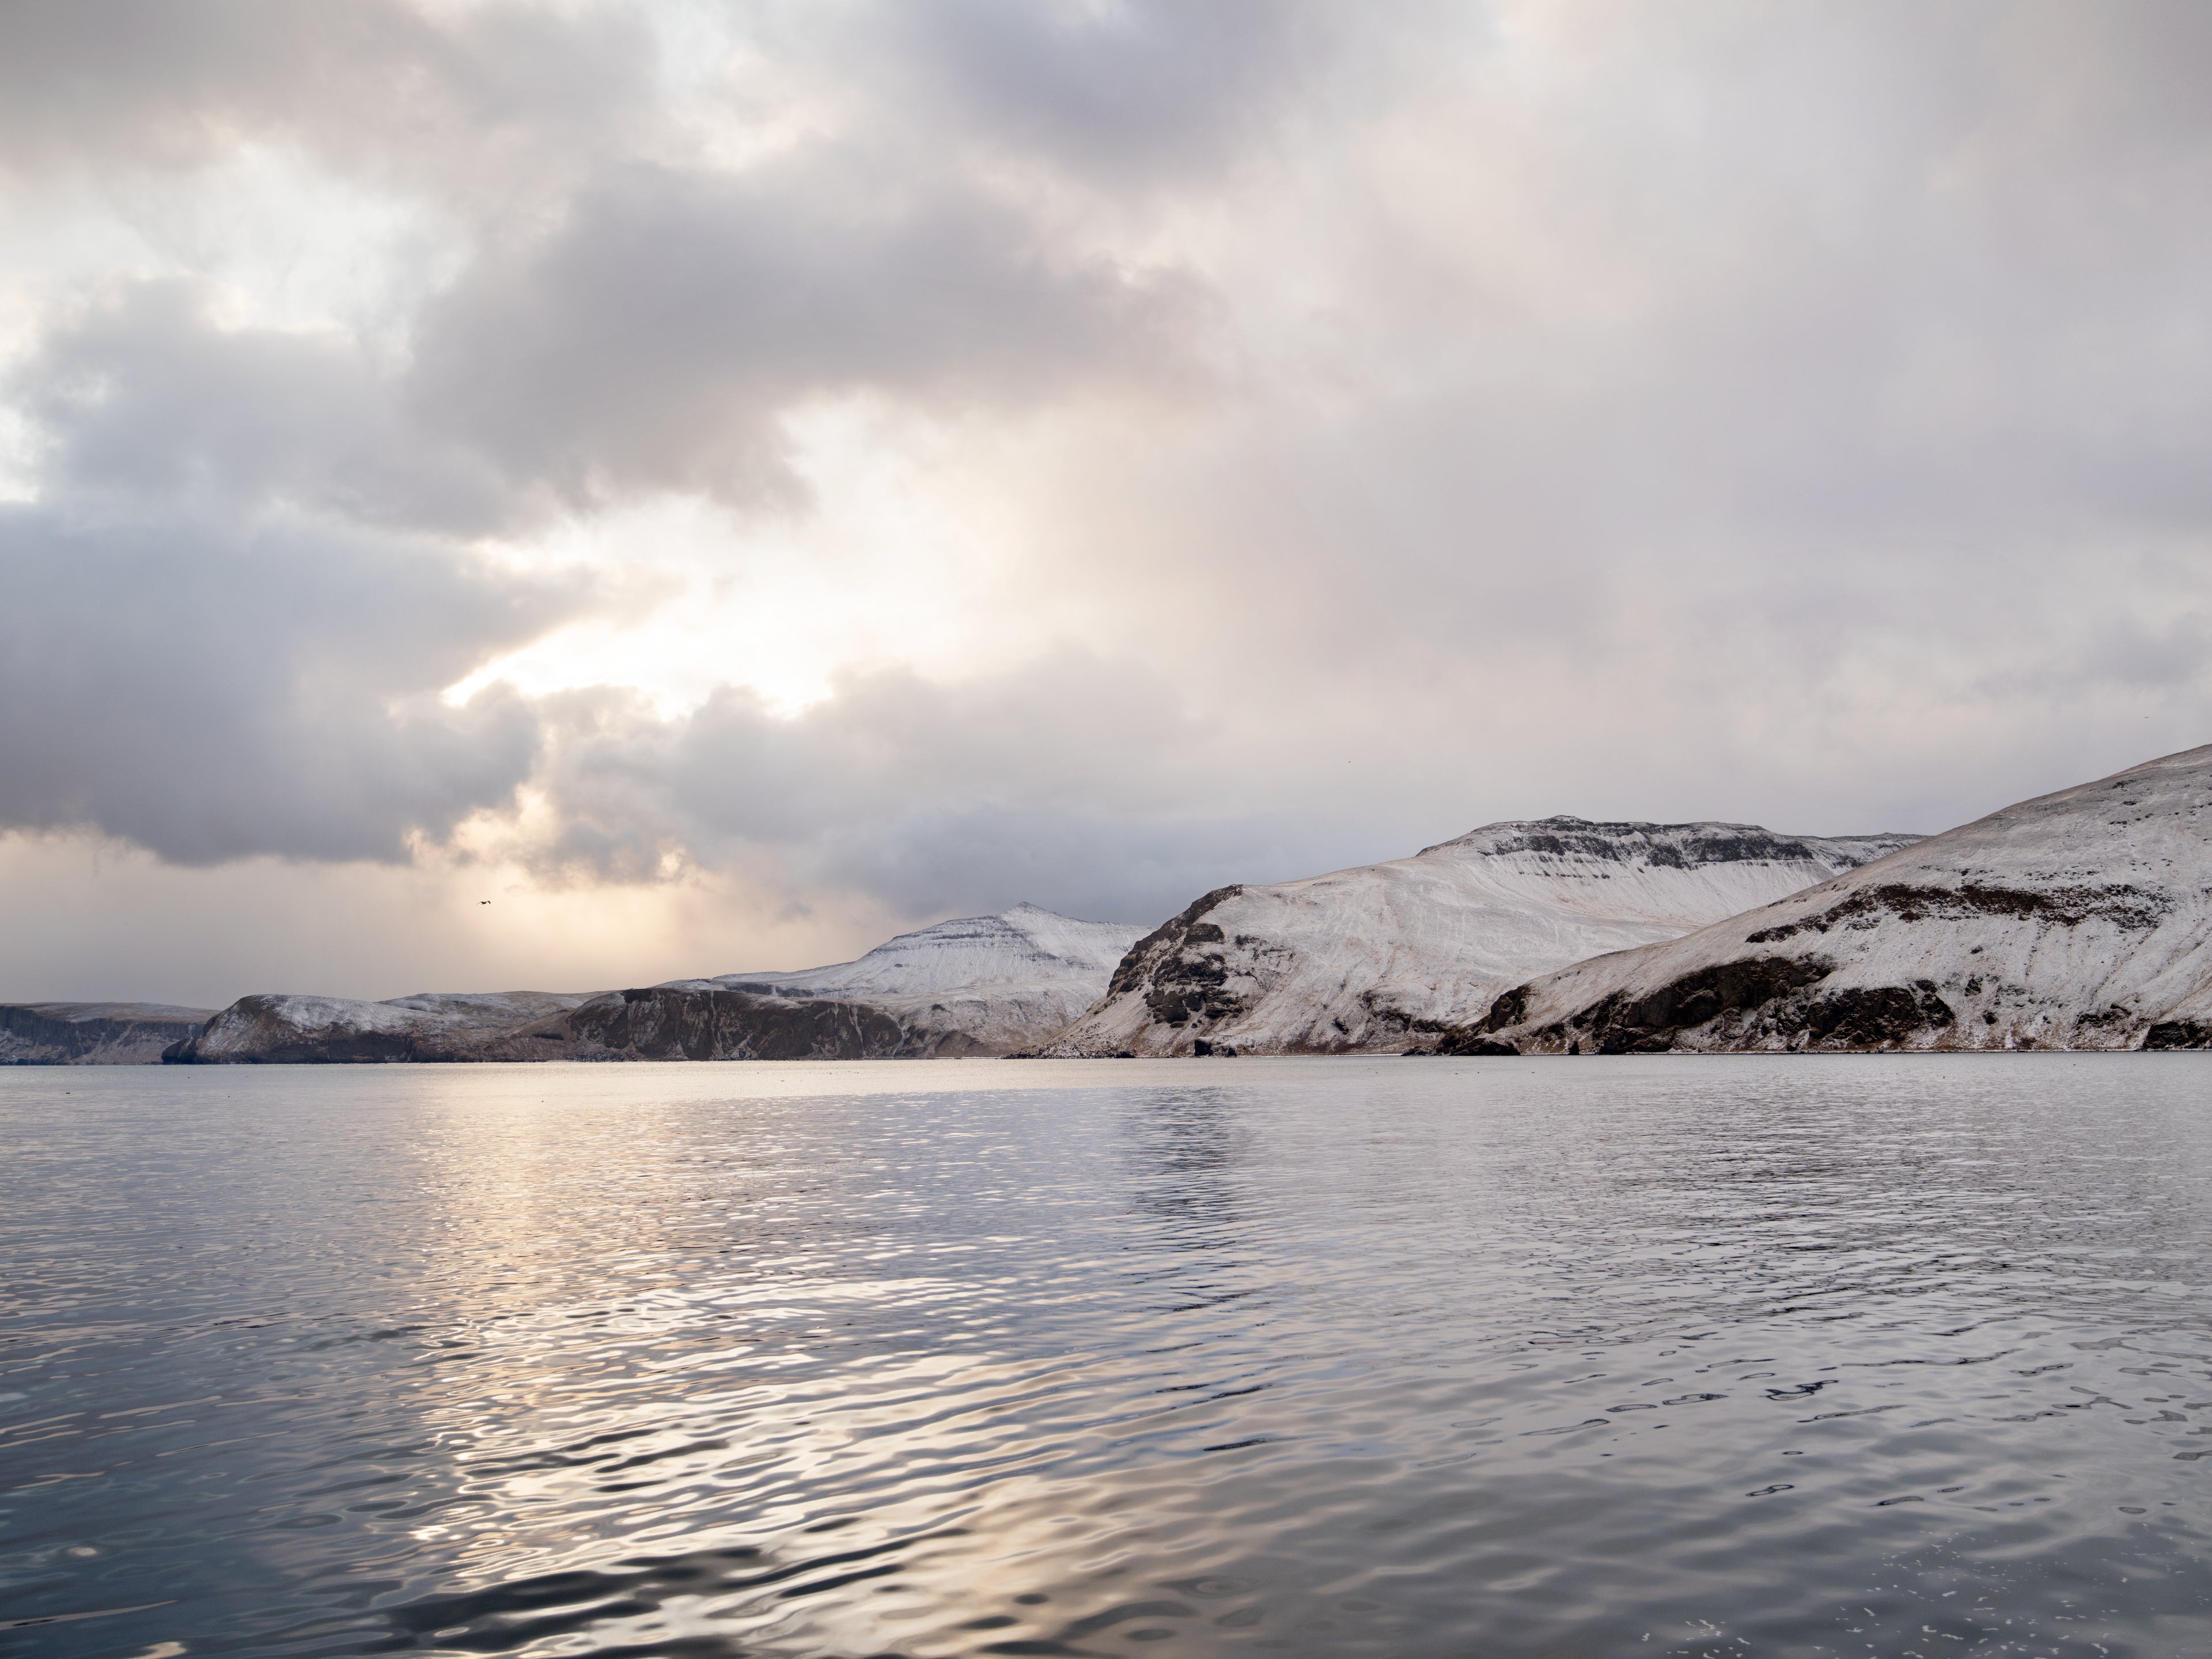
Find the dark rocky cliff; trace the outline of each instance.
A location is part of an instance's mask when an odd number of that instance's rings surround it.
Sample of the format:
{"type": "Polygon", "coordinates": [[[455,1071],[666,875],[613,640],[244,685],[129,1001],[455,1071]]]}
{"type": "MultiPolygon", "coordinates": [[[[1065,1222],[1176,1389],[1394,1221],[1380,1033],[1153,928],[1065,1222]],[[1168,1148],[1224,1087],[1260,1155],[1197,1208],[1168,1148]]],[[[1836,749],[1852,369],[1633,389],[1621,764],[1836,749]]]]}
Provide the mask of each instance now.
{"type": "Polygon", "coordinates": [[[156,1005],[44,1003],[0,1006],[0,1065],[119,1065],[157,1063],[166,1048],[198,1035],[211,1012],[156,1005]]]}
{"type": "Polygon", "coordinates": [[[791,997],[696,986],[665,986],[577,996],[525,993],[413,998],[374,1004],[269,994],[246,996],[157,1054],[176,1064],[361,1064],[568,1060],[629,1060],[927,1058],[993,1053],[969,1035],[854,999],[791,997]]]}
{"type": "Polygon", "coordinates": [[[918,1057],[938,1051],[899,1020],[861,1001],[825,999],[804,1000],[759,996],[732,990],[650,988],[606,994],[488,1046],[482,1058],[632,1060],[836,1060],[918,1057]]]}

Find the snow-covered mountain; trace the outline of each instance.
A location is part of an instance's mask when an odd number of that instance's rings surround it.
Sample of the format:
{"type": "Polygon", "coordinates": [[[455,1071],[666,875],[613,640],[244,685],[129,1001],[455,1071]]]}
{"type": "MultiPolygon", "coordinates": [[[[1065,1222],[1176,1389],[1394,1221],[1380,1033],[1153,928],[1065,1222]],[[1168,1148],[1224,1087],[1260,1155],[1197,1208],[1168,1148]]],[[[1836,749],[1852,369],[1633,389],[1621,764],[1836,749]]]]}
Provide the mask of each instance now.
{"type": "Polygon", "coordinates": [[[158,1063],[166,1047],[196,1036],[214,1011],[152,1004],[45,1002],[0,1006],[0,1065],[124,1065],[158,1063]]]}
{"type": "Polygon", "coordinates": [[[956,919],[896,937],[851,962],[799,970],[730,974],[707,980],[672,981],[659,990],[729,992],[771,1005],[824,1001],[864,1005],[893,1022],[902,1032],[896,1052],[921,1056],[1005,1053],[1034,1045],[1061,1030],[1101,996],[1115,966],[1145,929],[1141,926],[1079,921],[1024,902],[997,915],[956,919]]]}
{"type": "Polygon", "coordinates": [[[1505,993],[1481,1023],[1447,1047],[1500,1042],[1522,1052],[2173,1047],[2212,1047],[2212,745],[2006,808],[1802,892],[1673,941],[1568,966],[1505,993]]]}
{"type": "Polygon", "coordinates": [[[878,1058],[1000,1054],[1033,1045],[1061,1028],[1102,994],[1115,963],[1143,929],[1135,926],[1077,921],[1024,903],[999,915],[954,920],[893,939],[853,962],[802,970],[755,972],[598,994],[424,994],[380,1002],[267,994],[247,996],[208,1020],[204,1031],[173,1043],[165,1057],[179,1063],[598,1059],[878,1058]]]}
{"type": "Polygon", "coordinates": [[[1498,992],[1547,969],[1679,935],[1893,852],[1916,838],[1904,834],[1829,838],[1784,836],[1748,824],[1601,823],[1565,817],[1492,824],[1401,860],[1273,885],[1227,887],[1208,894],[1138,944],[1115,971],[1105,997],[1044,1049],[1050,1054],[1329,1052],[1403,1049],[1481,1015],[1498,992]]]}

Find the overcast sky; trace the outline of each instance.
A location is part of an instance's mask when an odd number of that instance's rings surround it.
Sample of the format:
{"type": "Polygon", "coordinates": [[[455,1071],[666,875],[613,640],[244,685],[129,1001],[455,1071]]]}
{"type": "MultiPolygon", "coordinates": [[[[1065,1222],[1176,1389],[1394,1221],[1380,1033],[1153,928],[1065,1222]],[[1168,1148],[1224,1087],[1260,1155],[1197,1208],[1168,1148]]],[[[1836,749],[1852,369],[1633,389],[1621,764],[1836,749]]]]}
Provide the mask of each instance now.
{"type": "Polygon", "coordinates": [[[1932,830],[2212,737],[2212,5],[2019,0],[820,0],[538,5],[418,0],[9,0],[0,30],[0,996],[225,1002],[249,990],[568,989],[840,959],[904,927],[1030,901],[1081,915],[1151,923],[1223,881],[1279,879],[1406,853],[1504,817],[1723,817],[1801,832],[1932,830]]]}

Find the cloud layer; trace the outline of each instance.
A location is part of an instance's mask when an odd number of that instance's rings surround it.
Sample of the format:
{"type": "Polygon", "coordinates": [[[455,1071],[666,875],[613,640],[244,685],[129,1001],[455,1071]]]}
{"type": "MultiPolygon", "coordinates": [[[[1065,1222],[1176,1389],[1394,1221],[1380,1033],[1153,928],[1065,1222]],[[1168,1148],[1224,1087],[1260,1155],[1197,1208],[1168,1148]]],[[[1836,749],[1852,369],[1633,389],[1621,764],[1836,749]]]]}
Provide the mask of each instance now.
{"type": "Polygon", "coordinates": [[[1793,830],[1927,829],[2203,738],[2211,705],[2211,293],[2212,26],[2189,3],[1696,4],[1638,11],[1548,0],[1363,13],[1259,0],[846,0],[812,5],[112,3],[10,6],[0,30],[1,350],[0,451],[15,483],[0,526],[0,832],[115,838],[182,867],[259,858],[450,872],[476,860],[550,893],[721,884],[761,915],[818,916],[821,955],[866,945],[860,930],[1015,902],[1146,921],[1206,886],[1405,852],[1490,817],[1549,812],[1759,818],[1793,830]]]}

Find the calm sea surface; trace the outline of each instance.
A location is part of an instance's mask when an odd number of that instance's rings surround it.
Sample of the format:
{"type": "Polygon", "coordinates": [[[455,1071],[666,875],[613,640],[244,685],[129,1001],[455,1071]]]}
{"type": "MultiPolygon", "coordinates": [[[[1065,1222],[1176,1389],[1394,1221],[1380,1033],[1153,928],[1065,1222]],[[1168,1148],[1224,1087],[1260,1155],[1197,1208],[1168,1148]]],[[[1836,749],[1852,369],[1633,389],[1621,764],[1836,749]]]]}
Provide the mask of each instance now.
{"type": "Polygon", "coordinates": [[[0,1649],[40,1654],[1045,1655],[1741,1656],[2199,1655],[2212,1649],[2212,1060],[2157,1056],[1377,1060],[70,1070],[0,1071],[0,1649]]]}

